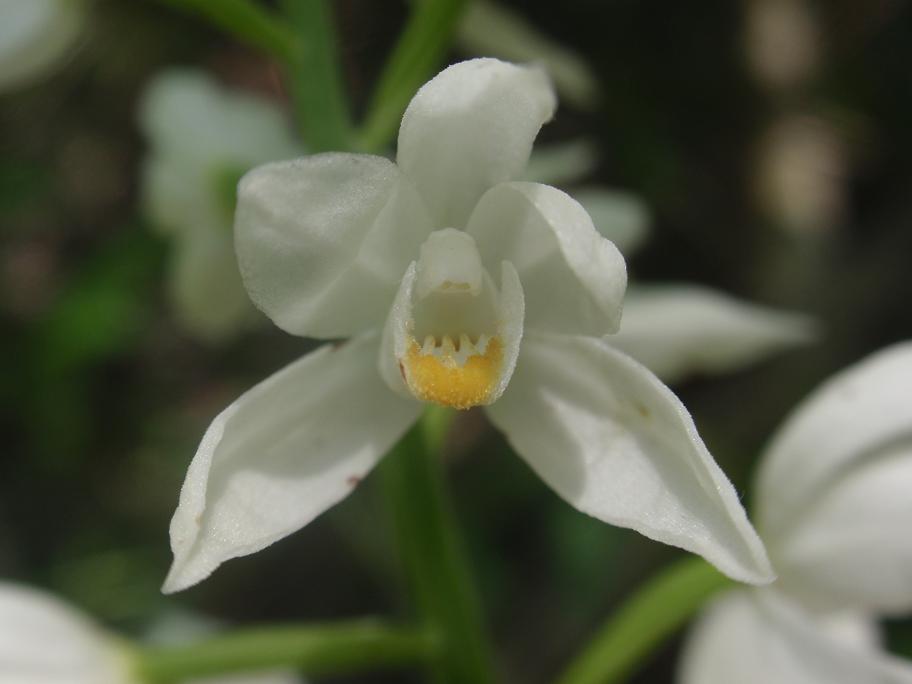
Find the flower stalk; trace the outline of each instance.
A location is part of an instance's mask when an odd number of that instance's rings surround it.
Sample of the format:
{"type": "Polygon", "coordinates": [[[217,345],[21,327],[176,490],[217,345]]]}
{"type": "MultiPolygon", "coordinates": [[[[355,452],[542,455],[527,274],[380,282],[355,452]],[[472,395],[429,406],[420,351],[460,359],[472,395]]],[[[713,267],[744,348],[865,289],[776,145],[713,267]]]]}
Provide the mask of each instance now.
{"type": "Polygon", "coordinates": [[[450,502],[447,498],[441,470],[439,451],[453,415],[451,411],[429,407],[415,427],[402,439],[381,469],[390,502],[402,556],[418,608],[432,631],[439,639],[439,649],[430,665],[437,681],[446,684],[485,684],[493,681],[486,635],[483,627],[480,606],[463,551],[463,543],[457,530],[450,502]]]}
{"type": "Polygon", "coordinates": [[[321,625],[262,627],[234,632],[188,645],[146,648],[137,652],[136,669],[140,680],[152,684],[168,684],[190,678],[278,668],[296,668],[309,675],[336,675],[415,666],[430,659],[435,650],[435,642],[428,632],[411,628],[395,627],[376,620],[364,619],[355,621],[321,625]]]}
{"type": "Polygon", "coordinates": [[[688,558],[664,570],[646,584],[611,617],[559,678],[556,684],[612,684],[624,681],[655,649],[662,641],[686,623],[704,604],[716,592],[731,585],[731,581],[701,558],[688,558]]]}

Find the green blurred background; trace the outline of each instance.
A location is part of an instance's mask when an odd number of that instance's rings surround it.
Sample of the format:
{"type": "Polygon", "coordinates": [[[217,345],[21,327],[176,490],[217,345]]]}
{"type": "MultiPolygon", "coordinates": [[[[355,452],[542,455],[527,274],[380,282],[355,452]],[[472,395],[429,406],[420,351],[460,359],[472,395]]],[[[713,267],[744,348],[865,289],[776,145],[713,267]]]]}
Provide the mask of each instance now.
{"type": "MultiPolygon", "coordinates": [[[[145,221],[138,208],[138,173],[146,148],[136,123],[137,101],[150,77],[172,65],[198,65],[230,85],[287,99],[277,66],[199,21],[150,1],[98,0],[77,49],[52,77],[0,97],[0,397],[5,452],[0,465],[0,576],[47,587],[129,633],[142,633],[152,619],[179,610],[194,610],[232,623],[405,613],[405,603],[384,505],[371,478],[348,500],[293,537],[249,558],[230,561],[212,580],[173,598],[157,591],[170,562],[167,528],[187,465],[210,418],[243,390],[313,346],[268,327],[219,346],[196,343],[174,324],[163,286],[169,246],[145,221]]],[[[599,83],[603,100],[587,110],[565,105],[541,136],[546,142],[590,137],[602,154],[596,181],[635,192],[647,202],[654,216],[651,242],[628,265],[636,279],[702,283],[760,303],[811,313],[824,325],[820,343],[723,377],[695,378],[677,387],[715,457],[747,499],[754,461],[781,418],[825,376],[876,349],[912,335],[912,11],[907,2],[859,0],[810,3],[813,31],[797,40],[814,43],[815,66],[795,82],[768,76],[750,55],[751,4],[714,0],[695,4],[637,0],[505,3],[588,62],[599,83]],[[798,181],[769,179],[771,146],[784,140],[786,169],[797,169],[798,181]]],[[[546,682],[624,595],[679,552],[581,516],[546,489],[475,411],[460,416],[449,452],[451,479],[504,672],[516,682],[546,682]]],[[[334,4],[343,69],[356,109],[362,108],[408,13],[405,3],[339,0],[334,4]]],[[[637,678],[638,683],[670,681],[677,643],[670,643],[637,678]]],[[[890,629],[892,647],[912,657],[912,626],[897,622],[890,629]]],[[[466,56],[454,46],[449,61],[466,56]]]]}

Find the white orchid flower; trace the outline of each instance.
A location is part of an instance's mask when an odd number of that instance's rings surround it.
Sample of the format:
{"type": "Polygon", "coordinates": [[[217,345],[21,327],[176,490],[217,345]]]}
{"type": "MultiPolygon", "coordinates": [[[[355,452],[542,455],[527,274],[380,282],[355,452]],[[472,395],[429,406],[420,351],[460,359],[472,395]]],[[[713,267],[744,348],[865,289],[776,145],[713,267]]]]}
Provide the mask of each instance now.
{"type": "Polygon", "coordinates": [[[877,649],[875,615],[908,613],[912,608],[912,538],[909,534],[912,504],[912,343],[904,343],[880,352],[828,381],[786,421],[762,460],[757,489],[758,525],[780,577],[776,585],[761,589],[731,591],[717,599],[697,623],[682,660],[681,681],[685,684],[857,684],[862,683],[895,684],[912,682],[912,665],[877,649]]]}
{"type": "Polygon", "coordinates": [[[175,239],[169,287],[177,319],[188,332],[203,340],[216,341],[228,338],[255,320],[257,315],[243,287],[237,265],[232,236],[234,186],[244,172],[264,162],[294,157],[302,152],[282,109],[275,103],[253,95],[227,90],[202,71],[176,68],[157,76],[148,87],[140,107],[140,122],[151,146],[143,174],[143,202],[151,219],[175,239]]]}
{"type": "MultiPolygon", "coordinates": [[[[115,636],[106,632],[80,611],[50,594],[11,582],[0,582],[0,684],[143,684],[134,673],[129,648],[115,636]]],[[[208,679],[185,680],[182,684],[297,684],[299,679],[286,673],[237,676],[230,676],[208,679]]]]}
{"type": "Polygon", "coordinates": [[[70,51],[78,38],[84,22],[85,9],[82,0],[3,0],[0,4],[0,92],[7,92],[26,85],[50,73],[70,51]]]}
{"type": "Polygon", "coordinates": [[[255,303],[283,329],[297,335],[350,341],[325,346],[286,367],[239,398],[212,422],[191,464],[170,529],[174,562],[163,589],[175,592],[201,581],[225,560],[255,552],[296,531],[350,493],[421,413],[425,401],[458,408],[482,406],[523,458],[559,494],[582,512],[703,555],[734,579],[763,583],[773,577],[766,556],[733,488],[706,449],[685,407],[654,375],[601,338],[617,330],[626,280],[624,261],[612,243],[599,235],[583,208],[564,193],[546,185],[509,181],[521,174],[540,126],[554,114],[555,96],[543,72],[488,58],[457,63],[426,84],[409,104],[400,128],[397,163],[367,155],[325,154],[256,168],[240,182],[235,241],[245,283],[255,303]]]}

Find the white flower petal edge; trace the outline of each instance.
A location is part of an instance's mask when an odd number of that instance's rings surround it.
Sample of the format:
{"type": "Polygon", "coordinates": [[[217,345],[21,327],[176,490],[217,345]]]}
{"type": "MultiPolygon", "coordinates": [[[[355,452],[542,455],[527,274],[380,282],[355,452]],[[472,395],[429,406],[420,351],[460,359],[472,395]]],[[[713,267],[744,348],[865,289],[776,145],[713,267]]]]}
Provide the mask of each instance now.
{"type": "Polygon", "coordinates": [[[486,409],[493,422],[544,481],[574,507],[605,522],[634,529],[648,537],[698,553],[735,580],[759,584],[775,579],[763,546],[746,517],[735,490],[706,450],[686,409],[670,391],[644,367],[599,339],[527,332],[512,381],[500,400],[486,409]]]}
{"type": "Polygon", "coordinates": [[[0,582],[0,684],[129,684],[135,681],[129,672],[128,660],[115,641],[86,617],[70,606],[49,594],[9,582],[0,582]]]}
{"type": "Polygon", "coordinates": [[[620,331],[610,339],[611,344],[637,359],[666,382],[674,382],[692,373],[717,373],[745,365],[787,347],[809,343],[814,339],[815,325],[809,317],[757,306],[705,288],[684,284],[661,285],[629,289],[620,331]]]}
{"type": "Polygon", "coordinates": [[[682,684],[812,684],[909,684],[912,680],[912,666],[886,654],[837,637],[831,629],[815,622],[773,592],[743,590],[728,592],[715,600],[703,614],[688,638],[680,666],[678,681],[682,684]]]}
{"type": "Polygon", "coordinates": [[[291,334],[323,338],[344,337],[372,328],[380,328],[405,270],[432,229],[431,219],[415,189],[391,161],[377,156],[328,153],[258,167],[245,175],[239,186],[239,198],[235,223],[236,247],[242,275],[251,299],[279,326],[291,334]]]}
{"type": "Polygon", "coordinates": [[[568,334],[602,335],[618,331],[627,279],[624,259],[615,246],[598,233],[585,209],[569,195],[551,186],[524,182],[511,182],[498,185],[485,193],[472,215],[466,231],[474,237],[488,269],[507,260],[517,268],[526,298],[526,326],[530,329],[540,329],[568,334]]]}
{"type": "Polygon", "coordinates": [[[171,544],[175,559],[162,591],[169,593],[182,590],[208,577],[224,560],[253,553],[298,530],[328,508],[347,496],[417,417],[422,405],[392,395],[376,370],[378,335],[371,334],[352,339],[338,347],[327,345],[298,360],[251,389],[221,413],[209,427],[190,466],[171,525],[171,544]]]}
{"type": "Polygon", "coordinates": [[[541,126],[551,118],[556,107],[556,98],[546,74],[538,68],[518,66],[494,59],[475,59],[458,63],[444,70],[420,89],[406,109],[399,132],[397,158],[398,165],[417,187],[432,213],[436,227],[464,228],[471,212],[483,193],[496,184],[519,176],[528,162],[533,142],[541,126]]]}
{"type": "Polygon", "coordinates": [[[801,404],[774,437],[761,463],[757,485],[758,523],[766,538],[784,539],[796,524],[806,502],[822,499],[829,487],[850,476],[850,471],[868,464],[888,451],[912,444],[912,343],[902,343],[878,352],[826,382],[801,404]]]}
{"type": "Polygon", "coordinates": [[[22,86],[48,73],[72,48],[83,26],[85,10],[82,0],[5,0],[0,6],[0,92],[9,91],[22,86]]]}

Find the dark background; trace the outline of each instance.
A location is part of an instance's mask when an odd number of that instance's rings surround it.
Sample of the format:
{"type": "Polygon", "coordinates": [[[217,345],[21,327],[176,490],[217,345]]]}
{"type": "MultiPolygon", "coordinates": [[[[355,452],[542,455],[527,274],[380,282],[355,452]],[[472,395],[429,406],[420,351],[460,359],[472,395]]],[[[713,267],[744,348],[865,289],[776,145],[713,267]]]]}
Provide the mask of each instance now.
{"type": "MultiPolygon", "coordinates": [[[[86,33],[71,59],[54,76],[0,99],[0,396],[5,451],[0,464],[0,576],[52,589],[126,633],[141,634],[152,619],[178,609],[198,611],[233,623],[330,618],[366,614],[408,614],[385,510],[372,478],[352,497],[303,531],[261,553],[225,564],[212,579],[175,598],[157,591],[171,560],[166,530],[187,465],[210,418],[246,388],[313,346],[272,329],[250,333],[225,346],[200,345],[180,331],[171,319],[162,281],[169,247],[144,221],[137,206],[138,171],[146,146],[136,126],[137,100],[149,78],[170,65],[198,65],[230,84],[285,98],[278,67],[203,23],[150,2],[96,1],[86,33]]],[[[694,3],[572,0],[510,3],[542,30],[586,58],[600,82],[604,100],[590,112],[565,106],[541,137],[549,142],[587,136],[597,141],[602,157],[596,181],[635,192],[647,202],[654,216],[652,240],[629,264],[633,277],[646,281],[684,280],[708,285],[757,302],[812,313],[825,332],[819,343],[722,377],[694,379],[677,387],[713,454],[749,502],[751,470],[773,430],[790,408],[828,374],[891,342],[912,337],[912,14],[907,3],[862,0],[810,3],[822,45],[815,73],[785,88],[762,82],[745,58],[746,5],[725,0],[694,3]],[[795,115],[835,139],[840,164],[820,174],[837,204],[806,225],[790,225],[759,191],[763,143],[772,125],[795,115]]],[[[680,552],[579,515],[544,487],[475,411],[461,417],[450,451],[452,487],[485,600],[502,670],[515,682],[546,682],[633,587],[680,552]]],[[[408,12],[403,3],[342,0],[336,3],[341,56],[355,107],[362,107],[408,12]]],[[[677,641],[658,652],[636,682],[671,681],[677,641]]],[[[912,656],[912,626],[890,625],[892,647],[912,656]]]]}

